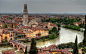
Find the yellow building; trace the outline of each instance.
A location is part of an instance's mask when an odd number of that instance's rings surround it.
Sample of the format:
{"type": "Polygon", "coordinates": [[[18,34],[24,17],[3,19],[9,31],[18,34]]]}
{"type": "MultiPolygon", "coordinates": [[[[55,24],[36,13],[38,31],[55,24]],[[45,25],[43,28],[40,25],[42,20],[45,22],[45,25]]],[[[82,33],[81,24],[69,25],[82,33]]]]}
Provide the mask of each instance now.
{"type": "Polygon", "coordinates": [[[31,30],[24,32],[26,33],[26,37],[27,39],[34,38],[39,38],[44,36],[48,36],[49,35],[49,31],[47,29],[37,28],[31,28],[31,30]]]}
{"type": "Polygon", "coordinates": [[[2,35],[3,41],[5,41],[9,42],[9,33],[3,33],[2,35]]]}

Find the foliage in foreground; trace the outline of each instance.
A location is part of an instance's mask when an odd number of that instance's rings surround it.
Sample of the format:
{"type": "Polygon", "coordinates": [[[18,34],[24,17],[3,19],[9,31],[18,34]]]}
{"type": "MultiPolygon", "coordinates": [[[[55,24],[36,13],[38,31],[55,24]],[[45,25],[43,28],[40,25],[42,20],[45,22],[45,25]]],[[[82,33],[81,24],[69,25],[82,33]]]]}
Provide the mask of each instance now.
{"type": "Polygon", "coordinates": [[[34,38],[32,38],[31,45],[30,49],[29,54],[38,54],[38,51],[36,45],[36,41],[35,43],[34,38]]]}
{"type": "Polygon", "coordinates": [[[73,54],[79,54],[78,51],[77,40],[77,35],[75,41],[73,48],[73,54]]]}

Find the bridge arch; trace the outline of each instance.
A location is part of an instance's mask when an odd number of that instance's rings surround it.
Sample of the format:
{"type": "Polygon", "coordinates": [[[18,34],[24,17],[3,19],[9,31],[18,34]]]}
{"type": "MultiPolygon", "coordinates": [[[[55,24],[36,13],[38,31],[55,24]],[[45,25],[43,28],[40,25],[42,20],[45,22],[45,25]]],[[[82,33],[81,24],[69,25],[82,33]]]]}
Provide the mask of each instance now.
{"type": "Polygon", "coordinates": [[[18,49],[21,51],[23,51],[23,48],[18,49]]]}
{"type": "Polygon", "coordinates": [[[17,48],[16,44],[15,47],[16,48],[17,48]]]}

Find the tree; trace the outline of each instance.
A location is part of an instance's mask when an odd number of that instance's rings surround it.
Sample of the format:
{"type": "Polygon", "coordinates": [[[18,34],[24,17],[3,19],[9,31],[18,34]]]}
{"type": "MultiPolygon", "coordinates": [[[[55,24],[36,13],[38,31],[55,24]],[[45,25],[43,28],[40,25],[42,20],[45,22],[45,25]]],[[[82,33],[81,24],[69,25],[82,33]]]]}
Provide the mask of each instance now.
{"type": "Polygon", "coordinates": [[[59,27],[62,25],[59,24],[55,24],[59,27]]]}
{"type": "Polygon", "coordinates": [[[6,25],[5,23],[4,28],[8,28],[7,23],[6,25]]]}
{"type": "Polygon", "coordinates": [[[31,45],[30,49],[29,54],[37,54],[38,52],[36,45],[36,41],[35,43],[34,38],[32,38],[31,45]]]}
{"type": "Polygon", "coordinates": [[[27,46],[26,46],[24,54],[27,54],[27,46]]]}
{"type": "Polygon", "coordinates": [[[77,43],[77,36],[76,34],[75,44],[74,42],[73,50],[73,54],[78,54],[78,50],[77,43]]]}
{"type": "Polygon", "coordinates": [[[52,39],[52,34],[50,34],[49,37],[49,39],[52,39]]]}
{"type": "Polygon", "coordinates": [[[56,38],[55,37],[55,33],[52,33],[52,39],[56,38]]]}
{"type": "Polygon", "coordinates": [[[43,37],[43,41],[45,41],[45,37],[43,37]]]}
{"type": "Polygon", "coordinates": [[[53,31],[49,30],[49,34],[53,33],[51,32],[53,31]]]}
{"type": "Polygon", "coordinates": [[[54,26],[52,29],[52,32],[56,32],[57,30],[56,26],[55,28],[54,26]]]}
{"type": "MultiPolygon", "coordinates": [[[[83,47],[82,52],[83,50],[82,54],[86,54],[86,30],[84,31],[84,35],[83,44],[83,47]]],[[[86,14],[85,16],[85,22],[86,20],[86,14]]],[[[86,25],[85,23],[85,30],[86,29],[86,25]]]]}
{"type": "Polygon", "coordinates": [[[45,27],[48,28],[48,26],[45,27]]]}
{"type": "Polygon", "coordinates": [[[13,24],[12,23],[11,28],[13,28],[13,24]]]}
{"type": "Polygon", "coordinates": [[[85,29],[84,34],[83,45],[86,46],[86,31],[85,29]]]}

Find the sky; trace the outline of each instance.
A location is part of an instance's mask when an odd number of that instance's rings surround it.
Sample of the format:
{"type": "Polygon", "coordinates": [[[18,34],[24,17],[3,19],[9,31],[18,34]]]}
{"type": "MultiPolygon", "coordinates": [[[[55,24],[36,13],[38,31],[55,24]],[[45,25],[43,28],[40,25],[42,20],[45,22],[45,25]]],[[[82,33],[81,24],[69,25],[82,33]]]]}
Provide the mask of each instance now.
{"type": "Polygon", "coordinates": [[[86,0],[0,0],[0,13],[19,13],[23,12],[24,6],[24,4],[27,4],[28,8],[28,12],[31,13],[86,13],[86,0]]]}

